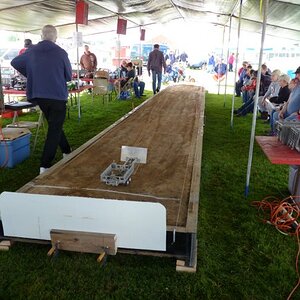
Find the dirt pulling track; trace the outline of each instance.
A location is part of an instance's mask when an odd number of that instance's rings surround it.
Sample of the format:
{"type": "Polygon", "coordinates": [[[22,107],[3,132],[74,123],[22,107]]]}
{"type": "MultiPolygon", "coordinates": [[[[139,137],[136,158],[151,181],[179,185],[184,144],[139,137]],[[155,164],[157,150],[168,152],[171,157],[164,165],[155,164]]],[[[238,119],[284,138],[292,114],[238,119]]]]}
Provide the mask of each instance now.
{"type": "Polygon", "coordinates": [[[123,118],[74,151],[67,159],[62,160],[45,173],[37,177],[21,188],[18,192],[42,194],[80,196],[98,198],[159,202],[167,208],[167,225],[169,230],[175,229],[181,232],[197,232],[198,203],[199,197],[204,108],[205,102],[204,90],[200,87],[192,85],[175,85],[167,88],[154,96],[135,109],[123,118]],[[110,186],[100,181],[100,175],[112,161],[120,162],[121,145],[148,148],[147,164],[139,164],[132,177],[131,183],[127,186],[110,186]]]}

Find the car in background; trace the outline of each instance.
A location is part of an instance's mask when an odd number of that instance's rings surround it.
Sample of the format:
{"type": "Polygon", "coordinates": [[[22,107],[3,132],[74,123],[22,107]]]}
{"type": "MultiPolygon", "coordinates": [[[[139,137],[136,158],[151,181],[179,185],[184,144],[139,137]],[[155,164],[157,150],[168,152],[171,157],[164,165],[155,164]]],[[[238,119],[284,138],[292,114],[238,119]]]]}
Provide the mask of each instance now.
{"type": "Polygon", "coordinates": [[[11,66],[10,63],[12,59],[19,55],[19,53],[20,49],[12,48],[0,48],[0,66],[3,67],[9,67],[11,66]]]}
{"type": "Polygon", "coordinates": [[[187,66],[191,69],[200,69],[198,70],[206,69],[207,63],[207,61],[205,60],[201,60],[201,61],[190,64],[187,66]]]}
{"type": "Polygon", "coordinates": [[[11,78],[15,76],[16,74],[16,70],[12,67],[10,63],[12,59],[19,55],[19,49],[11,48],[0,48],[0,61],[1,73],[1,77],[2,85],[8,87],[10,86],[11,82],[11,78]]]}

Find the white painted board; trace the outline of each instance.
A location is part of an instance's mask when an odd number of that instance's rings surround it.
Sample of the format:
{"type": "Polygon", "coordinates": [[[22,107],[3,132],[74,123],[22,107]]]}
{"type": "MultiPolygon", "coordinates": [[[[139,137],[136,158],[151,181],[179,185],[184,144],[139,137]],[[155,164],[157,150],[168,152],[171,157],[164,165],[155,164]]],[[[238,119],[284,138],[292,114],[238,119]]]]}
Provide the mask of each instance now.
{"type": "Polygon", "coordinates": [[[121,248],[162,251],[166,251],[166,209],[161,203],[129,201],[68,196],[46,195],[7,192],[3,192],[0,196],[0,218],[2,222],[5,236],[18,237],[34,239],[51,240],[50,235],[51,229],[55,229],[117,234],[117,246],[121,248]]]}
{"type": "Polygon", "coordinates": [[[138,147],[122,146],[121,151],[121,161],[125,161],[129,158],[138,158],[140,163],[146,164],[147,160],[147,148],[138,147]]]}

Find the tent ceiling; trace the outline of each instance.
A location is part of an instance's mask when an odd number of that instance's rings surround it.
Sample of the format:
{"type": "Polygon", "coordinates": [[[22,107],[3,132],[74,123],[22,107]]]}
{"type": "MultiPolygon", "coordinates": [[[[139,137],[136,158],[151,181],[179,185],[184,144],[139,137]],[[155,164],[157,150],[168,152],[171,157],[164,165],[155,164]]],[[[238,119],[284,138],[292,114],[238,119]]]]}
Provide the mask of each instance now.
{"type": "MultiPolygon", "coordinates": [[[[140,26],[146,26],[152,24],[164,24],[177,19],[181,19],[187,21],[196,21],[213,24],[217,26],[229,26],[229,18],[232,14],[232,24],[233,28],[237,28],[239,12],[239,0],[89,0],[89,26],[79,26],[84,35],[88,35],[103,32],[116,31],[116,23],[118,16],[128,20],[127,29],[140,26]]],[[[75,0],[1,0],[0,5],[0,28],[6,30],[35,33],[39,33],[41,27],[46,24],[52,24],[60,27],[60,36],[66,37],[70,37],[74,31],[75,11],[75,0]]],[[[300,35],[300,0],[269,0],[269,7],[267,24],[267,34],[295,40],[299,41],[300,35]]],[[[242,17],[241,29],[247,31],[260,32],[261,26],[262,16],[260,12],[260,0],[243,0],[242,17]]]]}

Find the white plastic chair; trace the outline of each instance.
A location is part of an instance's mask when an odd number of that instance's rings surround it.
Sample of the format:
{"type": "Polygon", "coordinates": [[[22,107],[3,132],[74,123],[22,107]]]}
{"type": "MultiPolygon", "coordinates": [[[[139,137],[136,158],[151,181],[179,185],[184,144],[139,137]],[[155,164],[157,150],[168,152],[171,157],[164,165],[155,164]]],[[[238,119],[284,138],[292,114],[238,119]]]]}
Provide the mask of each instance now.
{"type": "Polygon", "coordinates": [[[94,95],[98,95],[102,96],[103,101],[103,105],[104,103],[105,97],[107,97],[108,101],[111,101],[112,97],[112,91],[110,87],[109,79],[105,78],[94,78],[93,83],[92,100],[94,100],[94,95]]]}

